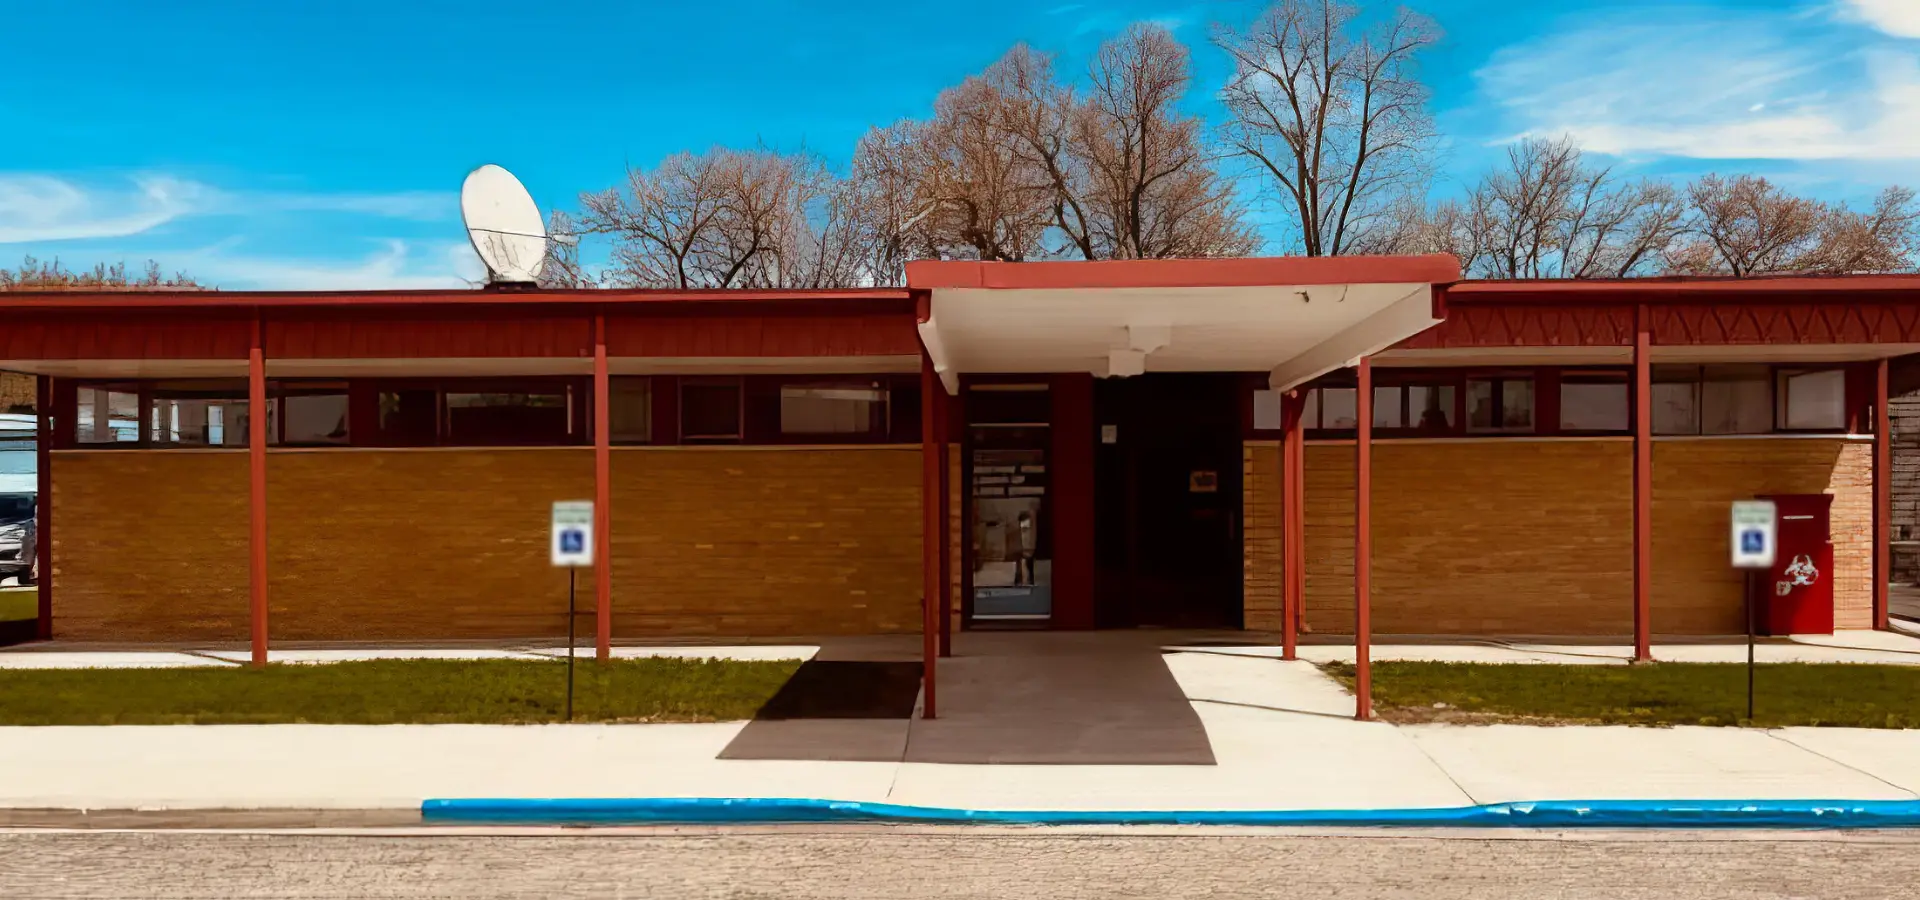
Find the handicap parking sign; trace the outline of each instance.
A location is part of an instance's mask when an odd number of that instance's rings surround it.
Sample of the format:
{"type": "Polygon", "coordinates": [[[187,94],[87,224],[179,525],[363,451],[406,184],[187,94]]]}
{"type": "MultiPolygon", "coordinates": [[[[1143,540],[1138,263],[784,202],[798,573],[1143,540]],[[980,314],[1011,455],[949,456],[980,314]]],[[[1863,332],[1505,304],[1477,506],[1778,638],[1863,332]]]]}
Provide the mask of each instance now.
{"type": "Polygon", "coordinates": [[[588,567],[593,565],[593,538],[594,516],[593,502],[588,501],[560,501],[553,504],[551,531],[551,562],[556,567],[588,567]]]}
{"type": "Polygon", "coordinates": [[[1732,565],[1736,568],[1769,568],[1774,564],[1776,548],[1777,522],[1777,507],[1772,501],[1737,501],[1732,504],[1731,516],[1732,532],[1732,565]]]}

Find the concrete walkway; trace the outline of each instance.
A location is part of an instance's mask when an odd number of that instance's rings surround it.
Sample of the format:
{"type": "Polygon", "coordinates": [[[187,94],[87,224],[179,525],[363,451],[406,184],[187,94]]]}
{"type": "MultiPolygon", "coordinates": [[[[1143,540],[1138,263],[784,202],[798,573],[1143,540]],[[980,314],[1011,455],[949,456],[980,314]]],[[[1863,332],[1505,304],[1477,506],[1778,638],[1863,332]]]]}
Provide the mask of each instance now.
{"type": "MultiPolygon", "coordinates": [[[[1373,646],[1373,660],[1554,664],[1626,665],[1633,650],[1626,644],[1559,644],[1541,641],[1429,639],[1399,644],[1390,638],[1373,646]]],[[[918,636],[898,635],[867,638],[839,638],[820,643],[786,644],[615,646],[614,658],[664,657],[757,660],[805,660],[820,654],[839,659],[918,660],[920,649],[918,636]]],[[[245,649],[67,649],[56,643],[0,649],[0,669],[71,668],[141,668],[240,665],[251,660],[245,649]]],[[[1851,631],[1761,641],[1755,654],[1759,661],[1920,665],[1920,632],[1851,631]]],[[[472,647],[338,646],[271,650],[270,659],[277,663],[307,664],[384,659],[549,659],[565,656],[565,645],[526,644],[472,647]]],[[[1101,642],[1131,642],[1193,652],[1279,658],[1280,647],[1248,640],[1249,632],[1050,632],[1061,652],[1075,652],[1084,645],[1101,642]]],[[[1709,643],[1657,641],[1652,650],[1657,661],[1744,663],[1745,642],[1729,639],[1709,643]]],[[[957,636],[964,656],[970,646],[998,650],[1007,644],[1031,639],[1032,634],[975,632],[957,636]]],[[[1352,644],[1310,643],[1299,646],[1299,658],[1312,662],[1353,661],[1352,644]]],[[[576,653],[591,658],[592,644],[579,644],[576,653]]]]}
{"type": "Polygon", "coordinates": [[[0,809],[413,809],[430,797],[801,797],[982,809],[1334,809],[1444,807],[1517,800],[1572,799],[1920,798],[1920,732],[1819,729],[1396,726],[1351,721],[1352,697],[1308,662],[1284,662],[1234,648],[1169,653],[1166,663],[1207,732],[1217,765],[1094,766],[718,760],[745,723],[625,726],[212,726],[0,728],[0,757],[13,777],[0,778],[0,809]]]}

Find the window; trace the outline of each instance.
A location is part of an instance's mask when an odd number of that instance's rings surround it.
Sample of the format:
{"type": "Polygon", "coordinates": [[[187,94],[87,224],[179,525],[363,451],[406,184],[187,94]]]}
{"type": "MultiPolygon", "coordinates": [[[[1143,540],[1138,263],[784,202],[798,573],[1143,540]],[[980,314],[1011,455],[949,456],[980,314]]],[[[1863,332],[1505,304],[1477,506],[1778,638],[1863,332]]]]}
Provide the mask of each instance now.
{"type": "Polygon", "coordinates": [[[609,379],[609,440],[614,443],[648,443],[651,439],[652,409],[651,380],[644,377],[615,377],[609,379]]]}
{"type": "Polygon", "coordinates": [[[138,395],[132,387],[103,387],[83,386],[78,389],[75,442],[82,445],[96,444],[137,443],[140,438],[140,415],[138,395]]]}
{"type": "Polygon", "coordinates": [[[1358,419],[1357,410],[1357,389],[1350,387],[1319,388],[1315,393],[1320,395],[1318,428],[1333,430],[1357,430],[1358,419]]]}
{"type": "Polygon", "coordinates": [[[541,392],[446,392],[445,397],[446,423],[445,442],[454,445],[525,444],[542,445],[571,443],[573,432],[572,391],[569,386],[541,392]]]}
{"type": "Polygon", "coordinates": [[[1386,429],[1400,429],[1405,427],[1406,412],[1403,406],[1403,389],[1398,386],[1375,386],[1373,390],[1374,395],[1371,413],[1372,427],[1386,429]]]}
{"type": "Polygon", "coordinates": [[[683,441],[702,442],[737,441],[742,440],[743,394],[739,380],[689,380],[681,381],[681,437],[683,441]]]}
{"type": "Polygon", "coordinates": [[[885,435],[888,427],[888,390],[882,383],[839,382],[781,386],[780,391],[780,432],[786,435],[885,435]]]}
{"type": "Polygon", "coordinates": [[[393,446],[430,446],[436,442],[439,393],[432,389],[398,389],[381,391],[378,395],[378,429],[381,444],[393,446]]]}
{"type": "Polygon", "coordinates": [[[1778,423],[1784,431],[1840,431],[1846,428],[1846,405],[1845,374],[1841,369],[1816,370],[1782,370],[1777,373],[1778,423]]]}
{"type": "Polygon", "coordinates": [[[150,391],[148,442],[149,446],[244,447],[248,444],[249,414],[246,383],[235,380],[157,382],[150,391]]]}
{"type": "Polygon", "coordinates": [[[1410,385],[1406,387],[1409,419],[1409,425],[1422,433],[1450,433],[1455,427],[1456,386],[1452,385],[1410,385]]]}
{"type": "Polygon", "coordinates": [[[1526,433],[1533,431],[1533,383],[1530,377],[1490,377],[1486,378],[1470,378],[1467,382],[1468,421],[1467,427],[1468,433],[1526,433]]]}
{"type": "Polygon", "coordinates": [[[1701,392],[1700,369],[1696,366],[1657,366],[1652,366],[1650,406],[1653,434],[1658,435],[1686,435],[1699,434],[1701,427],[1701,392]]]}
{"type": "Polygon", "coordinates": [[[1769,370],[1765,365],[1703,366],[1700,391],[1701,425],[1700,433],[1709,435],[1769,433],[1772,429],[1773,416],[1769,370]]]}
{"type": "Polygon", "coordinates": [[[1651,407],[1653,433],[1657,435],[1680,435],[1765,433],[1771,428],[1770,391],[1764,366],[1738,366],[1661,365],[1653,367],[1651,407]]]}
{"type": "Polygon", "coordinates": [[[347,445],[349,441],[349,402],[346,383],[302,384],[280,386],[273,410],[279,427],[272,437],[274,443],[299,446],[347,445]]]}
{"type": "Polygon", "coordinates": [[[1563,431],[1580,432],[1626,432],[1631,430],[1631,404],[1628,385],[1623,375],[1596,373],[1565,373],[1560,384],[1559,428],[1563,431]]]}
{"type": "Polygon", "coordinates": [[[1373,426],[1378,429],[1410,432],[1423,435],[1446,434],[1453,430],[1456,389],[1454,385],[1407,384],[1378,386],[1374,390],[1373,426]]]}
{"type": "Polygon", "coordinates": [[[1284,429],[1284,421],[1283,392],[1269,389],[1258,389],[1253,392],[1253,426],[1256,431],[1272,431],[1284,429]]]}

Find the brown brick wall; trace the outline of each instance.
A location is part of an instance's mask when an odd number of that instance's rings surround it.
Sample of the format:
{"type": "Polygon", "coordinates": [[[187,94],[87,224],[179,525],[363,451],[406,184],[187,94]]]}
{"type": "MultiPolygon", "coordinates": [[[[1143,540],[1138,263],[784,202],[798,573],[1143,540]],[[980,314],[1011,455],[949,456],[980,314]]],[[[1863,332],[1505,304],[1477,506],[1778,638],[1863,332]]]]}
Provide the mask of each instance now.
{"type": "Polygon", "coordinates": [[[244,641],[249,631],[248,554],[248,459],[244,451],[56,451],[51,460],[55,520],[53,574],[57,586],[53,627],[55,637],[64,640],[244,641]]]}
{"type": "MultiPolygon", "coordinates": [[[[1617,635],[1631,632],[1631,442],[1619,440],[1383,442],[1375,445],[1374,618],[1377,633],[1617,635]]],[[[1740,578],[1726,566],[1727,505],[1758,493],[1834,493],[1836,627],[1870,627],[1871,592],[1871,444],[1836,439],[1779,438],[1655,442],[1653,521],[1653,629],[1659,634],[1725,634],[1742,630],[1740,578]]],[[[1315,443],[1307,449],[1307,624],[1313,632],[1352,633],[1353,446],[1315,443]]],[[[1246,449],[1246,610],[1250,630],[1280,628],[1279,448],[1275,442],[1248,442],[1246,449]]]]}
{"type": "Polygon", "coordinates": [[[1276,632],[1283,629],[1283,538],[1282,485],[1280,469],[1281,447],[1278,441],[1247,441],[1243,449],[1243,623],[1247,630],[1276,632]]]}
{"type": "MultiPolygon", "coordinates": [[[[565,636],[566,574],[550,566],[548,540],[551,505],[556,500],[591,500],[594,494],[591,449],[544,448],[487,450],[274,451],[268,461],[271,635],[278,640],[381,640],[490,639],[565,636]]],[[[592,610],[592,578],[581,572],[581,607],[592,610]]],[[[580,618],[581,633],[593,634],[593,617],[580,618]]]]}
{"type": "Polygon", "coordinates": [[[613,453],[614,628],[616,637],[675,635],[807,635],[914,632],[921,630],[921,454],[918,446],[814,449],[791,448],[621,449],[613,453]]]}
{"type": "Polygon", "coordinates": [[[1654,492],[1653,498],[1652,625],[1656,634],[1743,633],[1742,577],[1728,567],[1728,509],[1730,502],[1765,493],[1834,493],[1831,528],[1835,555],[1834,579],[1836,628],[1871,628],[1871,442],[1834,439],[1784,438],[1656,441],[1653,450],[1654,492]]]}
{"type": "MultiPolygon", "coordinates": [[[[918,448],[624,448],[613,452],[614,637],[828,634],[915,631],[920,627],[920,456],[918,448]]],[[[548,563],[547,526],[552,501],[593,497],[592,451],[572,448],[512,450],[274,451],[269,466],[270,627],[276,640],[387,640],[547,638],[565,635],[565,576],[548,563]]],[[[247,456],[241,452],[63,452],[56,455],[56,637],[74,640],[244,640],[247,634],[247,456]]],[[[592,578],[581,572],[579,606],[592,610],[592,578]]],[[[594,633],[589,614],[577,623],[583,637],[594,633]]]]}

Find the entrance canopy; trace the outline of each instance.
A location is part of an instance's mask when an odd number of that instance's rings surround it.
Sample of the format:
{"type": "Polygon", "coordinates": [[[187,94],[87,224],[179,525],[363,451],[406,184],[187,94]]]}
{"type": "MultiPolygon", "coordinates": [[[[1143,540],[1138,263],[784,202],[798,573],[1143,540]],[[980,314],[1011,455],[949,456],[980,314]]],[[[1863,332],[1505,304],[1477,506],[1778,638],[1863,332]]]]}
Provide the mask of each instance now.
{"type": "Polygon", "coordinates": [[[909,288],[926,292],[919,323],[921,339],[948,392],[956,391],[960,374],[1088,372],[1100,377],[1138,375],[1146,372],[1269,371],[1273,388],[1285,390],[1385,349],[1437,324],[1443,317],[1433,286],[1458,280],[1460,267],[1450,255],[1429,256],[1017,263],[961,261],[920,261],[907,266],[909,288]]]}

